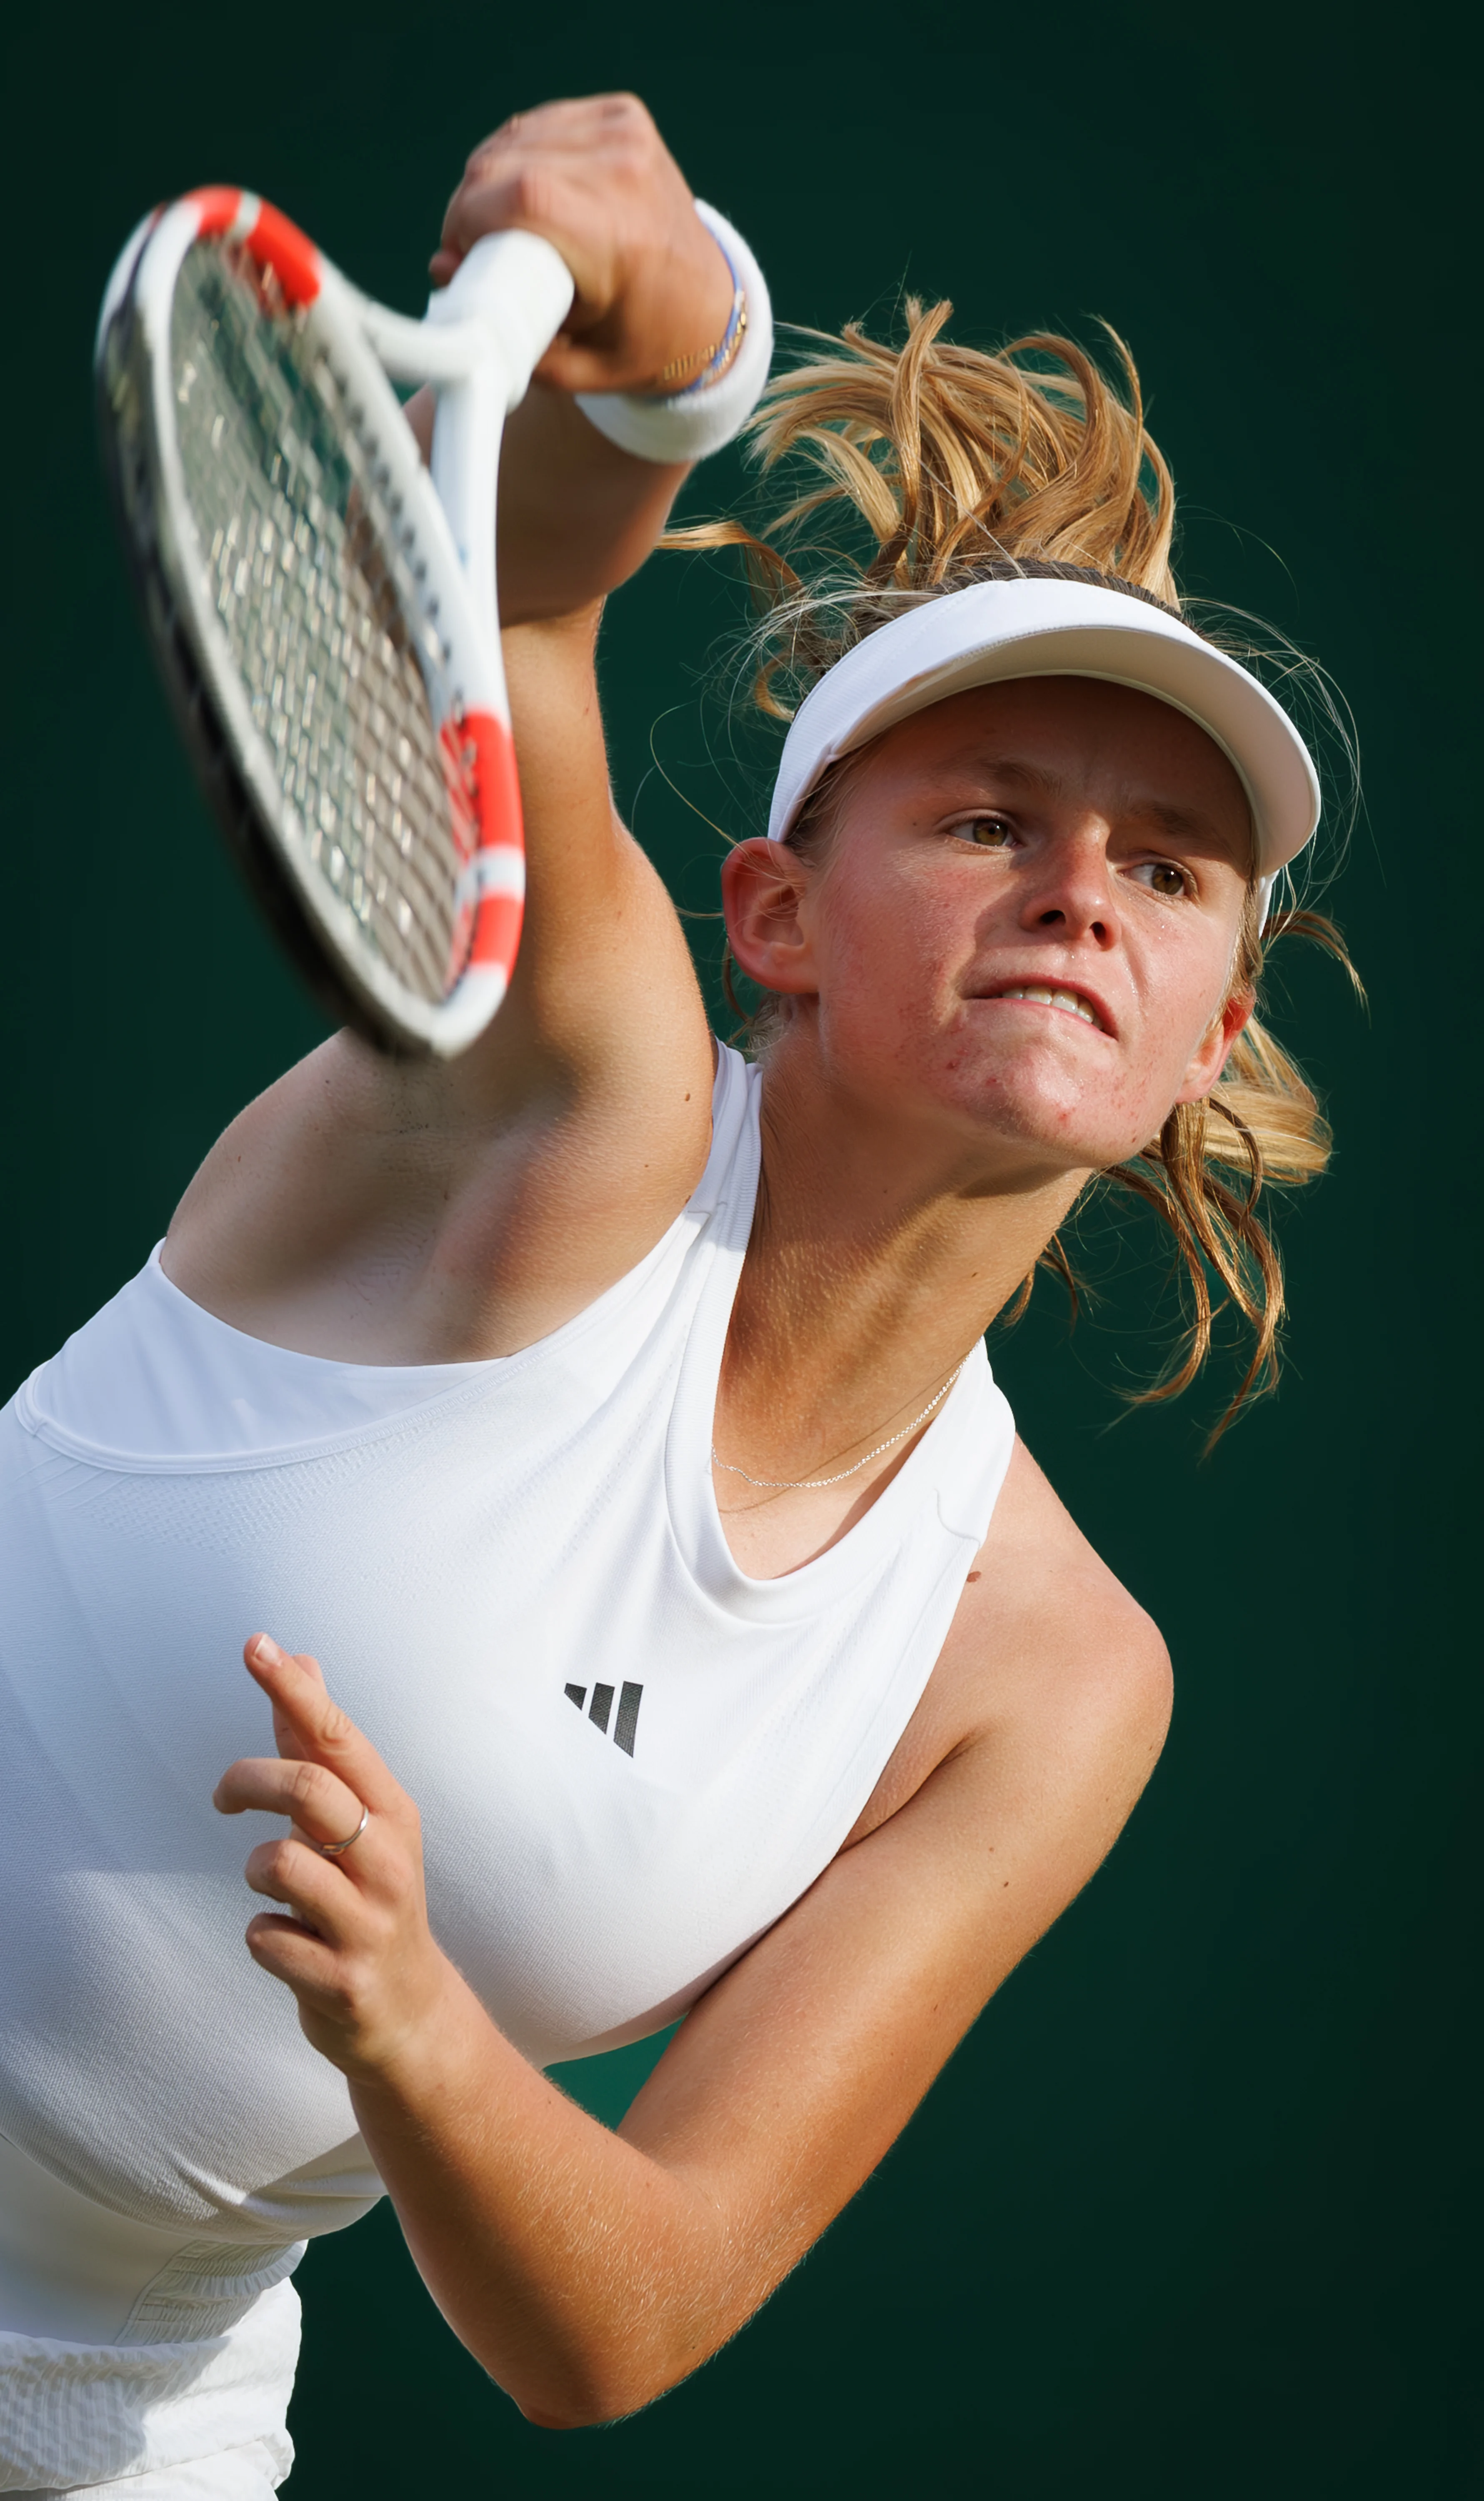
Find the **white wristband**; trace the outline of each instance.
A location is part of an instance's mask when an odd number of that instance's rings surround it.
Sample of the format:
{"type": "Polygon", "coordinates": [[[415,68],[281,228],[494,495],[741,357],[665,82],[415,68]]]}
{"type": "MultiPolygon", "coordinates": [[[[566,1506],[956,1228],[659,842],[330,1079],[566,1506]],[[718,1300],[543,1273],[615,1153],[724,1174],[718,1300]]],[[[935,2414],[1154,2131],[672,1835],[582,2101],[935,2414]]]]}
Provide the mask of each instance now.
{"type": "Polygon", "coordinates": [[[627,452],[660,464],[694,462],[713,452],[735,438],[758,402],[769,375],[773,345],[771,306],[765,280],[746,243],[718,212],[697,199],[696,214],[720,244],[746,297],[746,327],[736,358],[713,385],[661,399],[622,393],[577,394],[577,404],[596,428],[627,452]]]}

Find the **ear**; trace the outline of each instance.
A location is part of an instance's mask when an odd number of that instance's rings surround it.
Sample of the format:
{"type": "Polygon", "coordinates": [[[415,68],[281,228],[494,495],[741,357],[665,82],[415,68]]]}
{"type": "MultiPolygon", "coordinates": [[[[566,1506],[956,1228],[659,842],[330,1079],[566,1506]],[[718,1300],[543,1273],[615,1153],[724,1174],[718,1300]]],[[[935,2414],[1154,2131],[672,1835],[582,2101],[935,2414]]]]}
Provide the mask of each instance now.
{"type": "Polygon", "coordinates": [[[1209,1028],[1189,1064],[1186,1077],[1175,1099],[1178,1104],[1205,1099],[1221,1077],[1234,1045],[1253,1014],[1256,994],[1249,989],[1233,994],[1209,1028]]]}
{"type": "Polygon", "coordinates": [[[742,971],[760,986],[781,994],[802,995],[818,989],[806,903],[815,875],[808,861],[787,846],[755,837],[736,845],[722,863],[723,910],[731,950],[742,971]]]}

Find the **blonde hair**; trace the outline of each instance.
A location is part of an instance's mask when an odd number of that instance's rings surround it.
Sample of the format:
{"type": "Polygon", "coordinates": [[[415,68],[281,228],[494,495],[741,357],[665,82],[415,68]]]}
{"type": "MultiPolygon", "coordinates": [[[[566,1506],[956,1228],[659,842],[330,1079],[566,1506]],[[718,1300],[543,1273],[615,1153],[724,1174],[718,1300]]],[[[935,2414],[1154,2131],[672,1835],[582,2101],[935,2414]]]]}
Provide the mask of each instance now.
{"type": "MultiPolygon", "coordinates": [[[[991,354],[941,338],[952,306],[907,299],[905,344],[893,349],[851,323],[837,339],[805,333],[821,350],[773,382],[751,422],[752,448],[765,475],[802,457],[814,473],[799,494],[755,532],[735,518],[671,531],[668,547],[742,549],[761,613],[748,644],[754,699],[765,714],[787,720],[808,687],[855,643],[910,607],[983,580],[1024,575],[1091,579],[1196,619],[1171,570],[1176,501],[1169,466],[1145,428],[1138,378],[1127,347],[1109,330],[1124,391],[1071,339],[1036,333],[991,354]],[[855,535],[857,550],[811,548],[808,579],[800,571],[802,535],[828,517],[855,535]]],[[[1171,1398],[1191,1384],[1210,1349],[1218,1283],[1251,1327],[1253,1344],[1243,1379],[1210,1439],[1214,1442],[1249,1396],[1274,1385],[1284,1295],[1279,1257],[1258,1204],[1268,1186],[1302,1184],[1326,1168],[1332,1136],[1299,1065],[1253,1014],[1207,1100],[1176,1107],[1140,1152],[1099,1178],[1152,1207],[1175,1239],[1188,1304],[1183,1337],[1165,1372],[1133,1402],[1171,1398]]],[[[1345,721],[1320,670],[1253,620],[1225,612],[1196,627],[1236,656],[1308,691],[1353,761],[1345,721]]],[[[1258,994],[1268,950],[1280,936],[1304,935],[1335,954],[1361,987],[1334,923],[1291,903],[1261,922],[1254,882],[1238,934],[1230,995],[1258,994]]],[[[829,844],[852,756],[823,776],[787,839],[806,853],[829,844]]],[[[723,979],[756,1049],[766,1050],[788,1015],[777,999],[749,1014],[736,998],[729,960],[723,979]]],[[[1059,1236],[1038,1262],[1061,1275],[1076,1300],[1072,1265],[1059,1236]]],[[[1030,1297],[1032,1275],[1006,1316],[1016,1319],[1030,1297]]]]}

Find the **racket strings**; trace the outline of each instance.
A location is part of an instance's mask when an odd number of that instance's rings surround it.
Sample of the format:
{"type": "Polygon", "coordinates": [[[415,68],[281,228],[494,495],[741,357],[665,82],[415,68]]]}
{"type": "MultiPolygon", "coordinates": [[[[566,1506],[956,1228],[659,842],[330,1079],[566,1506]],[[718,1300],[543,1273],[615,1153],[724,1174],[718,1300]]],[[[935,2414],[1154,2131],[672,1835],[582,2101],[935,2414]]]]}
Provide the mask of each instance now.
{"type": "Polygon", "coordinates": [[[398,546],[397,523],[379,491],[376,446],[363,440],[355,412],[300,315],[283,308],[271,273],[260,274],[241,251],[209,243],[193,246],[180,274],[172,316],[172,367],[183,481],[214,601],[248,703],[279,776],[289,829],[305,859],[352,915],[360,939],[413,994],[437,1003],[461,972],[471,917],[460,881],[475,843],[471,795],[437,726],[429,678],[437,690],[444,650],[432,619],[419,613],[414,578],[398,546]]]}

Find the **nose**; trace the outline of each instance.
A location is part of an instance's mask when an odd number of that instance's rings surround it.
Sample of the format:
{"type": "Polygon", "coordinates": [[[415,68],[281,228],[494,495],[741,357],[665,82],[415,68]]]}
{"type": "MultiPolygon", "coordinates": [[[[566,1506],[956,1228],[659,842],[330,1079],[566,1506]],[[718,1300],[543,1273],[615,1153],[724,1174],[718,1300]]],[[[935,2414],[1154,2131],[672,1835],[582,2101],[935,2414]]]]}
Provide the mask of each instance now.
{"type": "Polygon", "coordinates": [[[1089,940],[1103,950],[1117,944],[1119,925],[1114,884],[1107,859],[1108,826],[1100,819],[1090,818],[1076,828],[1065,830],[1032,853],[1020,901],[1021,925],[1028,930],[1055,930],[1070,941],[1089,940]]]}

